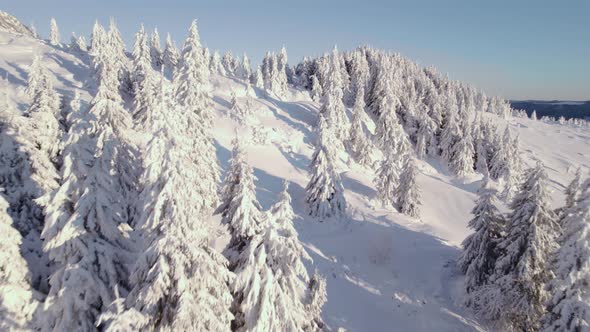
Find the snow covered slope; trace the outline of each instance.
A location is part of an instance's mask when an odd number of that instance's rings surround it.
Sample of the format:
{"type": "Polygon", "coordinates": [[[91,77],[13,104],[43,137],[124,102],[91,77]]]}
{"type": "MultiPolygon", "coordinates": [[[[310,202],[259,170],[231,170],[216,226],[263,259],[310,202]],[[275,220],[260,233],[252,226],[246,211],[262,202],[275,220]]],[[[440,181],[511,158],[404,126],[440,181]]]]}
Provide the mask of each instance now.
{"type": "MultiPolygon", "coordinates": [[[[258,200],[265,209],[275,202],[284,180],[289,181],[294,210],[298,216],[295,226],[314,261],[308,267],[311,273],[315,268],[327,278],[328,301],[324,307],[323,318],[331,329],[343,328],[350,331],[486,331],[462,305],[462,277],[455,266],[460,243],[469,232],[466,226],[481,176],[477,175],[462,179],[455,178],[438,160],[419,161],[419,181],[422,192],[421,219],[408,218],[391,209],[382,207],[374,201],[373,172],[355,165],[347,166],[345,155],[339,165],[345,189],[349,217],[345,220],[320,222],[307,217],[304,189],[309,179],[308,166],[312,152],[313,130],[319,106],[310,99],[307,92],[291,89],[285,101],[262,97],[263,93],[257,90],[254,99],[254,117],[251,126],[256,135],[248,148],[249,160],[255,171],[258,200]]],[[[35,56],[40,56],[43,64],[53,73],[58,91],[70,97],[75,89],[82,90],[82,100],[88,102],[92,93],[87,59],[23,35],[0,32],[0,92],[23,111],[29,102],[24,92],[28,69],[35,56]]],[[[529,167],[537,158],[543,161],[550,177],[554,208],[562,204],[564,185],[572,178],[575,167],[582,166],[584,173],[590,171],[590,133],[581,129],[517,118],[507,121],[520,136],[524,160],[529,167]]],[[[215,75],[212,79],[213,101],[217,114],[214,133],[217,144],[217,154],[222,168],[226,169],[236,128],[244,135],[247,130],[230,118],[229,110],[232,91],[241,102],[246,100],[246,86],[242,81],[215,75]]],[[[501,124],[506,121],[493,115],[485,114],[501,124]]],[[[0,106],[7,100],[0,96],[0,106]]]]}

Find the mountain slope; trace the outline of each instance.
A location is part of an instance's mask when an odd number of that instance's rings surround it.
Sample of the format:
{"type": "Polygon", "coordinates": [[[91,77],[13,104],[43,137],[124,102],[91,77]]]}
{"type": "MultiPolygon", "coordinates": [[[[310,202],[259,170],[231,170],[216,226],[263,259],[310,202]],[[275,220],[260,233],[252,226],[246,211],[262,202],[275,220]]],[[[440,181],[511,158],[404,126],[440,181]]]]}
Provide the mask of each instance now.
{"type": "MultiPolygon", "coordinates": [[[[258,200],[265,209],[274,203],[285,179],[290,182],[289,188],[297,218],[295,226],[314,261],[308,268],[311,272],[316,269],[327,278],[328,301],[324,307],[323,318],[333,330],[342,327],[349,331],[475,331],[485,330],[462,305],[462,277],[455,266],[460,243],[469,232],[466,226],[481,176],[475,175],[462,179],[455,178],[436,158],[420,162],[418,180],[422,193],[422,211],[420,220],[404,216],[391,209],[382,207],[374,201],[375,189],[372,183],[374,172],[355,165],[347,166],[347,156],[343,154],[339,163],[349,209],[349,218],[321,222],[307,217],[304,189],[309,178],[308,166],[313,150],[311,143],[316,139],[312,129],[316,121],[319,105],[311,100],[306,92],[291,89],[285,101],[264,96],[262,91],[256,90],[251,128],[256,133],[248,149],[249,160],[255,171],[258,200]]],[[[43,64],[53,73],[58,91],[68,96],[76,89],[83,90],[82,99],[87,103],[94,92],[88,61],[82,56],[58,49],[26,36],[0,32],[0,90],[22,111],[29,102],[24,92],[27,76],[26,72],[36,54],[40,56],[43,64]]],[[[513,117],[507,122],[520,136],[524,161],[530,166],[539,158],[546,165],[551,181],[553,208],[563,204],[563,187],[573,176],[573,167],[590,164],[590,153],[587,149],[590,133],[579,129],[513,117]]],[[[246,102],[246,84],[233,78],[214,76],[212,80],[213,104],[217,114],[214,132],[219,160],[224,171],[227,166],[235,130],[244,135],[248,130],[232,119],[230,108],[231,92],[235,93],[239,102],[246,102]]],[[[492,114],[484,114],[503,126],[504,120],[492,114]]],[[[221,236],[217,244],[223,246],[226,238],[221,236]]],[[[146,140],[136,135],[138,144],[146,140]]],[[[212,217],[211,222],[218,223],[218,217],[212,217]]],[[[0,107],[4,107],[4,99],[0,99],[0,107]]]]}

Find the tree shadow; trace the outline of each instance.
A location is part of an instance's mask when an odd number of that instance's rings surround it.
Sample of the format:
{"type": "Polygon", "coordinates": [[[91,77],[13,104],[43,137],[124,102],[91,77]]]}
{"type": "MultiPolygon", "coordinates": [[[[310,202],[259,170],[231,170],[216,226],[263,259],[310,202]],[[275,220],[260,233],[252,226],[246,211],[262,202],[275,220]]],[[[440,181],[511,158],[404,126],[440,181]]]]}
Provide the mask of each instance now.
{"type": "Polygon", "coordinates": [[[6,80],[10,83],[14,85],[25,85],[28,83],[22,79],[19,78],[9,72],[5,69],[4,68],[0,68],[0,76],[4,79],[6,80]]]}
{"type": "Polygon", "coordinates": [[[341,175],[343,185],[345,189],[356,193],[362,196],[370,197],[374,197],[376,194],[376,190],[362,183],[355,179],[351,178],[346,174],[349,172],[342,172],[341,175]]]}
{"type": "Polygon", "coordinates": [[[17,72],[20,77],[20,78],[13,75],[12,76],[17,80],[14,84],[23,85],[27,85],[28,74],[26,71],[16,64],[11,62],[7,62],[7,64],[17,72]]]}
{"type": "Polygon", "coordinates": [[[293,152],[295,151],[286,151],[281,147],[277,148],[286,160],[287,159],[291,165],[295,166],[298,169],[306,173],[307,173],[310,163],[310,159],[306,156],[304,154],[293,152]]]}
{"type": "MultiPolygon", "coordinates": [[[[68,72],[72,74],[72,78],[76,81],[81,82],[86,87],[89,83],[88,79],[89,77],[89,64],[85,62],[85,66],[68,59],[56,53],[49,53],[48,56],[51,59],[61,68],[65,68],[68,72]]],[[[52,72],[55,77],[65,86],[71,89],[79,89],[82,87],[75,86],[72,81],[67,79],[61,75],[53,71],[52,72]]]]}

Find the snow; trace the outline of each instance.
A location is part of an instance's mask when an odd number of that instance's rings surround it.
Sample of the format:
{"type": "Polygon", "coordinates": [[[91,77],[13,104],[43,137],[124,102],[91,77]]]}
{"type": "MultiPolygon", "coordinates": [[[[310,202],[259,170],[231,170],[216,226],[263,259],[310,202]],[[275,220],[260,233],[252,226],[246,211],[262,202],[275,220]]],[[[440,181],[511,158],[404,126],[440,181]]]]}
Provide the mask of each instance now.
{"type": "MultiPolygon", "coordinates": [[[[254,88],[253,109],[257,128],[267,135],[268,144],[252,144],[248,149],[248,161],[254,170],[257,198],[264,210],[275,204],[285,179],[288,183],[295,216],[294,225],[313,262],[306,265],[311,275],[315,269],[327,279],[327,302],[324,307],[323,318],[330,329],[344,328],[348,331],[487,331],[462,304],[463,278],[456,266],[460,243],[470,232],[467,227],[476,192],[481,182],[480,174],[457,179],[438,159],[417,160],[419,172],[417,180],[422,192],[420,219],[408,217],[382,205],[374,199],[373,171],[354,165],[349,167],[343,162],[338,163],[345,191],[348,217],[341,220],[330,220],[320,223],[308,216],[304,189],[310,177],[309,168],[315,138],[314,129],[320,105],[312,100],[306,92],[290,88],[282,100],[264,98],[261,90],[254,88]]],[[[23,112],[27,107],[28,99],[24,92],[27,76],[26,72],[36,54],[40,56],[42,63],[56,77],[55,86],[58,92],[73,96],[76,89],[80,89],[82,104],[90,102],[88,77],[90,71],[87,61],[63,48],[55,47],[26,36],[0,32],[0,105],[4,105],[3,94],[23,112]]],[[[548,174],[551,206],[555,208],[564,204],[563,191],[580,165],[584,175],[590,171],[590,132],[584,129],[520,118],[510,118],[509,122],[514,133],[520,136],[522,158],[526,167],[534,166],[536,159],[542,160],[548,174]]],[[[245,101],[246,84],[236,79],[213,74],[211,89],[215,108],[213,133],[222,170],[226,171],[236,127],[244,134],[246,130],[229,117],[231,91],[235,91],[239,102],[245,101]]],[[[495,115],[485,114],[503,127],[504,120],[495,115]]],[[[210,223],[219,223],[219,217],[212,217],[210,223]]]]}

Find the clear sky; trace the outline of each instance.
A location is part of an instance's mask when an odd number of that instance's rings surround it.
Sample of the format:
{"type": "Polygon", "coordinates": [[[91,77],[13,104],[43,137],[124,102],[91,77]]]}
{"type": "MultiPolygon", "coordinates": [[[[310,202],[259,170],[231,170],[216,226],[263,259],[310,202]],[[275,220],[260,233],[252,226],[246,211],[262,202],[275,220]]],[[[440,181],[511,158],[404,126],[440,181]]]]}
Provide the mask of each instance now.
{"type": "Polygon", "coordinates": [[[547,99],[590,100],[590,0],[511,0],[480,1],[474,0],[420,0],[416,1],[282,0],[271,1],[255,0],[84,0],[0,0],[0,9],[11,13],[27,24],[34,23],[41,35],[47,37],[50,17],[56,17],[63,39],[68,41],[71,31],[88,35],[95,19],[107,24],[109,16],[115,17],[129,49],[132,42],[133,34],[143,22],[149,30],[157,26],[162,37],[169,31],[180,47],[191,19],[198,19],[202,42],[210,48],[241,54],[245,52],[257,63],[266,50],[279,50],[282,45],[286,46],[291,64],[297,63],[304,55],[317,55],[329,50],[335,45],[342,49],[350,49],[363,44],[398,52],[424,65],[433,65],[452,78],[471,83],[489,93],[512,99],[547,99]]]}

